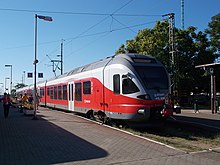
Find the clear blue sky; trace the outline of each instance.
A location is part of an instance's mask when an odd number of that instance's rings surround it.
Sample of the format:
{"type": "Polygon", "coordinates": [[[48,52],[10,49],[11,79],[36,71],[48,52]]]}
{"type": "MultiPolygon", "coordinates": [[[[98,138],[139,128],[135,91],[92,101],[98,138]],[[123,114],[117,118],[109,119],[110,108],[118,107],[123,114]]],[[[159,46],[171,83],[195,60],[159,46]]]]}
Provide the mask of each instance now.
{"type": "MultiPolygon", "coordinates": [[[[53,17],[53,22],[48,22],[38,19],[38,38],[37,57],[39,61],[37,68],[38,72],[44,72],[44,78],[38,80],[43,80],[54,76],[50,60],[46,55],[49,55],[52,60],[60,60],[57,56],[60,52],[60,48],[61,40],[64,39],[64,72],[67,72],[75,68],[106,57],[113,55],[120,45],[124,43],[129,39],[133,39],[137,34],[138,30],[146,28],[152,28],[156,21],[163,19],[161,15],[173,12],[175,13],[175,23],[176,27],[181,28],[181,0],[15,0],[0,0],[0,20],[1,24],[0,29],[0,71],[0,82],[5,84],[5,78],[10,76],[10,68],[5,68],[5,64],[9,64],[13,65],[13,86],[22,81],[23,71],[28,72],[33,72],[34,50],[34,14],[49,16],[53,17]],[[134,15],[143,15],[141,16],[121,16],[117,14],[134,15]],[[132,25],[145,24],[141,26],[132,27],[132,25]]],[[[203,31],[207,28],[212,16],[220,12],[220,0],[185,0],[185,29],[189,26],[194,26],[203,31]]],[[[33,79],[28,79],[25,75],[25,84],[33,84],[33,79]]],[[[6,87],[9,87],[10,80],[6,80],[6,87]]],[[[0,84],[0,94],[3,90],[3,86],[0,84]]],[[[60,74],[60,70],[57,70],[56,74],[60,74]]]]}

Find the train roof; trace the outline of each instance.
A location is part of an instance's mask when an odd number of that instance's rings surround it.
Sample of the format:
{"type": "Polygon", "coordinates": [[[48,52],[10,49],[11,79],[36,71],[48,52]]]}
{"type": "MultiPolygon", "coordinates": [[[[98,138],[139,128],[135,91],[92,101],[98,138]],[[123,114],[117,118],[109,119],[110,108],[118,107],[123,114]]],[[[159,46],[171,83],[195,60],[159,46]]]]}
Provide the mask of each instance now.
{"type": "Polygon", "coordinates": [[[78,73],[86,71],[93,69],[99,68],[104,66],[108,64],[111,60],[116,59],[118,59],[115,61],[119,62],[123,60],[121,59],[126,59],[128,61],[133,62],[133,60],[134,58],[139,59],[137,58],[146,59],[150,59],[156,63],[156,59],[154,57],[147,55],[136,54],[132,54],[128,53],[130,54],[120,54],[108,57],[104,59],[102,59],[93,63],[91,63],[87,65],[76,68],[67,73],[66,76],[72,75],[78,73]]]}
{"type": "Polygon", "coordinates": [[[68,72],[58,76],[52,78],[47,80],[47,81],[51,81],[72,75],[83,72],[88,71],[94,69],[100,68],[105,66],[111,61],[113,61],[115,63],[122,63],[122,61],[127,60],[125,61],[136,62],[140,62],[138,63],[145,62],[146,64],[146,61],[153,63],[158,63],[158,61],[153,57],[149,55],[135,54],[128,53],[126,54],[120,54],[111,56],[89,64],[82,66],[76,68],[68,72]],[[139,60],[139,61],[136,59],[142,59],[142,61],[139,60]]]}

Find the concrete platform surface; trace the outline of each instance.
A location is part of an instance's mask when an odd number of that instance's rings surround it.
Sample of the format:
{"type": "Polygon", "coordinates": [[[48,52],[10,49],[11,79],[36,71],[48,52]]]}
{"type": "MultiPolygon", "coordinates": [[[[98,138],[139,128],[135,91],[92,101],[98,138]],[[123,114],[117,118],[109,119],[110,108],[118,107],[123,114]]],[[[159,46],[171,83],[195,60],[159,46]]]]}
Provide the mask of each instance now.
{"type": "Polygon", "coordinates": [[[71,113],[65,113],[60,111],[50,110],[44,108],[40,108],[37,113],[38,120],[32,120],[33,116],[26,116],[20,112],[15,108],[10,109],[9,117],[5,119],[3,113],[2,104],[0,104],[0,164],[5,165],[12,165],[16,164],[20,165],[36,165],[63,164],[69,165],[73,164],[82,165],[133,165],[144,165],[148,164],[153,165],[217,165],[220,161],[220,149],[216,148],[215,150],[192,153],[186,153],[177,149],[152,141],[115,129],[110,128],[81,118],[71,113]]]}

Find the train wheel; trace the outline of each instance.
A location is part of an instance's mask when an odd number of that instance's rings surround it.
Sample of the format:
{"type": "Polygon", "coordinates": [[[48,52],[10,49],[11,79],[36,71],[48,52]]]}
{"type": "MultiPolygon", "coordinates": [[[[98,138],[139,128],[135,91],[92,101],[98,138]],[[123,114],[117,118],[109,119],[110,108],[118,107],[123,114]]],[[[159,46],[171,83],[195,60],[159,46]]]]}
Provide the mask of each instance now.
{"type": "Polygon", "coordinates": [[[93,110],[89,110],[86,115],[86,118],[93,120],[94,120],[94,117],[93,110]]]}

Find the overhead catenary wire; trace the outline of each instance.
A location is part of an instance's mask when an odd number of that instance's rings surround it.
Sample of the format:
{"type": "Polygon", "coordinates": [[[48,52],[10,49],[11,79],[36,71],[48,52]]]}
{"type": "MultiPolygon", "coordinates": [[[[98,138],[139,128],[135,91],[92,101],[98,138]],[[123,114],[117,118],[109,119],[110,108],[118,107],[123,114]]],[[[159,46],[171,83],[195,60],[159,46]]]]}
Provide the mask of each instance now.
{"type": "MultiPolygon", "coordinates": [[[[114,32],[126,29],[133,27],[143,26],[147,24],[155,23],[157,21],[154,21],[146,23],[130,26],[131,27],[126,27],[110,30],[108,31],[104,31],[99,33],[94,34],[95,35],[103,35],[98,38],[89,42],[81,47],[82,48],[79,48],[73,51],[68,55],[65,57],[68,57],[73,54],[74,54],[88,46],[89,46],[95,42],[101,39],[102,38],[103,38],[113,32],[114,32]]],[[[80,37],[80,38],[85,37],[93,36],[93,34],[92,34],[88,35],[85,35],[80,37]]],[[[167,20],[165,19],[161,19],[163,20],[159,20],[162,21],[167,20]]]]}
{"type": "Polygon", "coordinates": [[[128,29],[134,33],[136,34],[136,32],[129,27],[118,20],[116,18],[112,17],[112,19],[116,21],[127,29],[128,29]]]}
{"type": "MultiPolygon", "coordinates": [[[[100,13],[82,12],[70,12],[56,11],[38,10],[21,9],[5,8],[0,8],[0,11],[20,12],[37,13],[45,13],[62,14],[81,15],[87,15],[102,16],[106,16],[101,20],[84,31],[75,37],[67,39],[64,40],[71,40],[67,42],[66,41],[65,46],[72,42],[72,39],[75,39],[83,37],[93,36],[102,34],[107,32],[109,31],[105,31],[92,34],[84,35],[82,35],[86,33],[103,22],[108,18],[113,16],[130,16],[128,17],[135,16],[144,16],[142,17],[151,16],[162,16],[160,15],[156,15],[138,14],[118,14],[116,13],[132,2],[134,0],[131,0],[126,3],[111,13],[100,13]]],[[[27,47],[33,46],[32,44],[29,44],[21,46],[6,48],[7,49],[13,49],[27,47]]],[[[56,40],[54,41],[44,42],[37,44],[39,45],[43,45],[58,42],[60,42],[60,40],[56,40]]],[[[139,26],[140,25],[135,25],[133,26],[129,26],[125,28],[117,29],[112,29],[110,30],[111,32],[130,28],[137,26],[139,26]]],[[[119,24],[119,21],[114,18],[114,20],[116,20],[119,24]]],[[[120,24],[122,24],[121,22],[120,24]]],[[[123,26],[125,26],[124,24],[123,26]]],[[[142,26],[141,24],[140,26],[142,26]]],[[[54,50],[53,52],[55,52],[54,50]]],[[[113,22],[113,19],[112,20],[113,22]]]]}
{"type": "MultiPolygon", "coordinates": [[[[149,25],[151,20],[155,20],[161,17],[160,12],[152,12],[152,10],[134,11],[132,9],[136,1],[125,0],[120,2],[113,10],[90,10],[83,10],[85,9],[77,10],[72,10],[72,8],[67,9],[67,10],[51,8],[41,8],[17,7],[13,7],[7,6],[12,9],[1,9],[4,6],[0,7],[0,13],[5,14],[11,14],[12,18],[16,15],[23,15],[27,22],[26,22],[30,31],[31,29],[31,25],[33,25],[28,22],[32,22],[32,13],[45,14],[47,13],[54,18],[54,23],[50,26],[45,28],[43,23],[39,26],[42,30],[49,29],[48,33],[45,35],[55,35],[50,38],[42,35],[43,33],[39,32],[39,63],[42,67],[42,64],[48,63],[49,59],[48,60],[46,56],[44,59],[45,54],[49,55],[54,59],[60,49],[60,39],[63,38],[67,41],[64,43],[65,49],[65,57],[68,60],[73,59],[79,55],[81,56],[86,49],[92,51],[93,51],[93,47],[106,45],[113,37],[119,44],[124,43],[125,39],[133,38],[129,36],[134,36],[139,30],[153,26],[153,24],[149,25]],[[90,18],[91,22],[90,21],[82,22],[82,25],[78,23],[78,17],[83,18],[90,18]],[[60,23],[63,23],[63,29],[56,29],[60,23]],[[129,3],[122,10],[118,11],[121,7],[119,6],[129,3]],[[38,10],[17,10],[20,9],[25,9],[36,9],[38,10]],[[121,42],[119,42],[119,36],[123,37],[121,42]],[[99,21],[106,17],[108,17],[100,23],[99,21]],[[77,23],[72,27],[72,21],[77,23]],[[68,18],[70,20],[66,22],[63,21],[68,18]],[[95,26],[87,30],[91,25],[95,26]],[[78,30],[78,25],[82,27],[78,30]],[[67,43],[72,40],[69,45],[67,43]],[[85,31],[85,34],[80,32],[85,31]],[[53,32],[57,30],[56,34],[53,32]],[[110,23],[112,24],[110,29],[110,23]],[[78,52],[79,49],[82,52],[78,52]],[[15,10],[12,8],[17,8],[15,10]],[[114,11],[117,7],[118,9],[114,11]],[[91,43],[96,42],[95,44],[91,43]],[[153,17],[155,18],[148,18],[153,17]],[[93,42],[89,43],[91,41],[93,42]]],[[[33,48],[32,40],[28,42],[24,37],[23,40],[24,41],[5,45],[3,43],[1,50],[6,50],[8,54],[9,49],[22,50],[19,48],[26,47],[33,48]]],[[[24,48],[23,54],[32,54],[32,49],[24,48]]],[[[114,50],[110,50],[110,54],[117,48],[116,42],[113,42],[116,46],[112,46],[114,50]]],[[[109,50],[111,48],[107,48],[107,55],[109,50]]],[[[83,54],[89,55],[89,53],[85,53],[83,54]]],[[[68,65],[68,61],[66,61],[66,65],[68,65]]],[[[44,70],[40,66],[39,69],[44,70]]],[[[95,57],[99,55],[98,52],[95,57]]],[[[29,55],[28,58],[33,56],[29,55]]],[[[28,36],[32,36],[31,34],[28,36]]]]}
{"type": "MultiPolygon", "coordinates": [[[[111,18],[111,14],[112,15],[119,11],[126,6],[132,2],[134,0],[131,0],[129,1],[125,4],[117,9],[113,12],[107,16],[105,17],[101,20],[88,28],[84,31],[78,35],[76,36],[80,36],[84,34],[90,30],[97,26],[103,22],[108,18],[109,18],[109,15],[111,18]]],[[[68,44],[73,41],[70,41],[65,44],[66,45],[68,44]]]]}
{"type": "Polygon", "coordinates": [[[131,17],[137,17],[135,16],[142,17],[159,17],[162,15],[154,14],[126,14],[120,13],[122,14],[117,14],[113,12],[114,13],[97,13],[93,12],[95,13],[89,12],[70,12],[58,11],[54,11],[38,10],[21,9],[5,8],[0,8],[0,11],[16,12],[20,12],[35,13],[40,13],[51,14],[55,14],[72,15],[79,15],[96,16],[108,16],[112,15],[116,16],[131,17]]]}
{"type": "MultiPolygon", "coordinates": [[[[4,9],[0,8],[0,11],[20,12],[39,13],[61,14],[78,15],[98,16],[105,16],[101,20],[91,26],[82,32],[77,35],[76,37],[65,39],[67,41],[65,44],[65,46],[72,42],[73,40],[86,37],[89,37],[101,35],[98,39],[93,40],[93,41],[86,44],[87,45],[89,45],[102,38],[113,32],[120,31],[118,30],[123,30],[127,29],[133,32],[134,33],[138,33],[131,29],[132,28],[145,25],[149,23],[146,23],[138,24],[130,26],[127,26],[117,19],[115,17],[119,16],[124,17],[144,17],[151,16],[149,17],[157,16],[161,16],[162,15],[157,15],[137,14],[120,14],[116,12],[118,12],[135,0],[129,0],[123,5],[111,13],[92,13],[84,12],[86,13],[80,12],[70,12],[50,11],[35,10],[15,9],[4,9]],[[110,30],[106,31],[99,32],[95,33],[88,34],[88,32],[95,28],[97,26],[101,24],[109,18],[110,16],[112,19],[110,30]],[[112,27],[113,23],[113,21],[116,21],[124,27],[121,28],[114,28],[112,27]]],[[[55,40],[57,41],[51,41],[47,42],[39,43],[39,45],[43,45],[52,43],[56,42],[60,42],[60,40],[55,40]]],[[[73,54],[73,53],[77,51],[71,51],[71,52],[69,55],[69,56],[73,54]]],[[[57,50],[57,49],[53,51],[51,52],[56,52],[57,50]]],[[[45,59],[44,60],[39,63],[43,64],[42,63],[45,59]]],[[[81,50],[82,48],[78,49],[76,50],[81,50]]],[[[29,45],[32,46],[34,45],[29,45]]]]}
{"type": "MultiPolygon", "coordinates": [[[[100,35],[111,32],[114,32],[127,29],[133,28],[146,25],[149,24],[155,23],[157,21],[150,21],[152,22],[147,22],[134,25],[122,27],[123,28],[117,28],[108,30],[95,33],[87,34],[83,35],[70,38],[65,38],[66,41],[71,40],[71,41],[74,40],[82,38],[95,36],[100,35]]],[[[1,48],[1,52],[2,50],[6,50],[17,49],[27,47],[31,47],[34,45],[32,44],[26,44],[28,45],[23,45],[14,47],[10,47],[2,49],[1,48]]],[[[37,45],[45,45],[54,43],[58,42],[57,43],[61,41],[59,40],[53,40],[55,41],[42,42],[37,45]]],[[[54,50],[47,54],[51,54],[59,50],[58,45],[54,50]]],[[[161,20],[156,20],[158,21],[162,21],[167,19],[163,19],[161,20]]]]}
{"type": "MultiPolygon", "coordinates": [[[[103,22],[107,19],[110,17],[108,16],[112,16],[110,15],[114,14],[119,11],[126,6],[132,2],[134,0],[131,0],[129,1],[125,4],[117,9],[111,14],[105,17],[98,22],[88,28],[84,31],[75,37],[77,38],[81,36],[89,31],[103,22]]],[[[72,40],[71,40],[65,44],[65,46],[69,44],[70,43],[72,43],[72,40]]],[[[71,52],[70,56],[72,54],[71,52]]]]}

